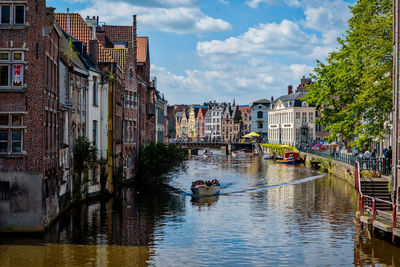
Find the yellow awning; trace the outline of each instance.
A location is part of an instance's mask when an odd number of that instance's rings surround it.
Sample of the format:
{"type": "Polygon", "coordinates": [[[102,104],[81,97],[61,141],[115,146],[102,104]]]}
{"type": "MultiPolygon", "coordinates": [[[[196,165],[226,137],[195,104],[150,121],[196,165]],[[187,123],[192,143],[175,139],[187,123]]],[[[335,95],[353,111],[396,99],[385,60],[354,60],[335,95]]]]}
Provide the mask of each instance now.
{"type": "Polygon", "coordinates": [[[247,137],[260,137],[260,135],[255,132],[252,132],[246,135],[244,136],[247,137]]]}

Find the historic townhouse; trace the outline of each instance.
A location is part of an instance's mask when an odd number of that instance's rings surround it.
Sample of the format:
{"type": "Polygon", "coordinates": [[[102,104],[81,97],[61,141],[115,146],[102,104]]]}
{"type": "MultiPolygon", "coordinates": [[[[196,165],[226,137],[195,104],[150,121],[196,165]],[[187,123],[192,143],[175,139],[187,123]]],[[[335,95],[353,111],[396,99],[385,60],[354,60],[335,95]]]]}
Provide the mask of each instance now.
{"type": "Polygon", "coordinates": [[[168,129],[168,141],[176,139],[177,135],[176,129],[175,106],[170,106],[168,105],[167,109],[168,129]]]}
{"type": "Polygon", "coordinates": [[[155,111],[156,120],[155,118],[156,124],[156,129],[155,127],[156,135],[156,142],[160,142],[164,143],[166,138],[166,132],[168,128],[166,124],[167,108],[167,101],[164,99],[164,95],[160,94],[160,92],[156,91],[156,101],[155,105],[156,113],[155,111]]]}
{"type": "Polygon", "coordinates": [[[216,105],[214,106],[208,110],[205,116],[205,135],[209,138],[213,139],[217,138],[221,138],[221,130],[222,116],[225,109],[225,105],[216,105]]]}
{"type": "Polygon", "coordinates": [[[241,130],[240,128],[241,135],[249,133],[251,129],[251,110],[250,105],[241,105],[237,107],[241,115],[241,130]]]}
{"type": "MultiPolygon", "coordinates": [[[[113,190],[113,180],[118,173],[122,171],[123,163],[123,150],[122,139],[123,141],[122,120],[123,113],[122,86],[122,69],[118,61],[113,58],[110,53],[97,38],[93,21],[89,21],[89,25],[78,13],[56,13],[57,22],[64,31],[69,35],[74,38],[77,50],[80,50],[82,55],[85,55],[85,48],[87,53],[90,58],[90,62],[81,57],[86,65],[88,77],[86,100],[85,98],[86,107],[91,115],[85,115],[87,123],[85,121],[85,128],[71,128],[79,136],[86,136],[90,141],[98,140],[99,155],[102,162],[106,161],[105,165],[100,164],[91,176],[93,184],[98,191],[98,180],[102,181],[107,180],[107,184],[102,187],[106,187],[109,191],[113,190]],[[102,74],[101,81],[99,75],[102,74]],[[106,149],[107,155],[104,154],[106,149]]],[[[72,100],[74,105],[80,104],[79,100],[75,103],[76,99],[72,100]]],[[[82,93],[82,102],[85,94],[82,93]]]]}
{"type": "Polygon", "coordinates": [[[251,131],[259,134],[263,137],[264,141],[268,141],[268,114],[269,108],[272,102],[266,99],[262,99],[257,101],[256,101],[251,104],[251,131]]]}
{"type": "Polygon", "coordinates": [[[288,95],[280,96],[271,106],[268,114],[269,128],[269,142],[273,144],[284,144],[288,145],[309,144],[313,143],[315,135],[315,128],[314,117],[316,108],[308,106],[308,104],[301,100],[305,95],[305,89],[298,89],[294,94],[292,91],[292,87],[288,86],[288,95]]]}
{"type": "Polygon", "coordinates": [[[240,121],[241,115],[239,111],[237,106],[232,106],[229,104],[225,109],[222,116],[221,121],[221,134],[222,138],[226,141],[234,141],[239,138],[240,138],[240,121]]]}
{"type": "Polygon", "coordinates": [[[58,109],[59,87],[59,42],[62,33],[55,22],[52,8],[47,8],[44,0],[36,1],[0,1],[1,7],[0,34],[0,215],[0,231],[33,231],[42,230],[58,212],[58,187],[61,176],[59,169],[58,109]]]}
{"type": "Polygon", "coordinates": [[[188,120],[188,137],[193,138],[197,137],[196,136],[196,111],[192,104],[192,106],[189,109],[188,115],[189,113],[188,120]]]}
{"type": "Polygon", "coordinates": [[[98,21],[98,17],[88,18],[85,20],[96,27],[96,36],[105,47],[110,56],[121,66],[122,72],[122,89],[124,104],[123,102],[122,125],[123,133],[122,146],[123,168],[123,176],[126,178],[133,178],[135,171],[135,166],[138,153],[137,137],[138,133],[137,129],[138,125],[138,106],[137,101],[138,97],[138,80],[136,70],[137,66],[136,29],[136,16],[133,15],[132,26],[124,26],[104,25],[99,28],[98,21]]]}
{"type": "Polygon", "coordinates": [[[207,112],[208,108],[206,107],[198,107],[198,109],[196,119],[196,126],[195,124],[196,132],[196,137],[204,137],[205,135],[205,116],[207,112]]]}
{"type": "Polygon", "coordinates": [[[138,90],[138,105],[139,109],[138,113],[139,123],[139,132],[138,130],[139,138],[139,145],[144,145],[148,142],[154,142],[156,139],[156,130],[155,111],[156,93],[157,81],[155,77],[150,77],[150,61],[149,42],[148,37],[136,37],[137,47],[137,68],[138,90]]]}

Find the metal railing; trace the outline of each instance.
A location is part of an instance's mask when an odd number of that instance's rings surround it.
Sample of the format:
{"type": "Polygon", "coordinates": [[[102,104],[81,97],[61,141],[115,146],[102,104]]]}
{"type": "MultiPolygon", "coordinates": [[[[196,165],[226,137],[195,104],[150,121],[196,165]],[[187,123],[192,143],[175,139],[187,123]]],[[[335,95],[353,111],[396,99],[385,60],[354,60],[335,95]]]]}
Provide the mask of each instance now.
{"type": "Polygon", "coordinates": [[[298,149],[299,151],[327,158],[338,161],[354,166],[355,162],[359,162],[360,166],[360,170],[367,170],[381,174],[387,176],[391,174],[391,159],[382,157],[375,157],[367,158],[360,156],[356,156],[346,153],[332,153],[328,150],[324,150],[308,148],[300,147],[298,149]]]}
{"type": "Polygon", "coordinates": [[[359,203],[360,221],[362,216],[366,215],[371,217],[371,224],[373,228],[376,221],[383,223],[390,223],[391,226],[389,230],[392,232],[392,240],[394,240],[394,234],[395,228],[399,229],[398,223],[399,221],[399,216],[397,210],[399,210],[400,205],[392,203],[392,202],[373,197],[361,194],[360,192],[359,199],[359,203]],[[383,205],[391,208],[389,209],[378,208],[379,204],[383,205]]]}

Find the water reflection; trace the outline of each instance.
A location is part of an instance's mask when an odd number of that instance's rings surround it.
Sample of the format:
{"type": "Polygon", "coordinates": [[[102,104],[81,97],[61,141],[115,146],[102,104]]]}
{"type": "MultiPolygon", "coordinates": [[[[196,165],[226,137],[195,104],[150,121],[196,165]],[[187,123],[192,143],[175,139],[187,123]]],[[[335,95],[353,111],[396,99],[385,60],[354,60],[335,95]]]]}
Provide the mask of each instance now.
{"type": "Polygon", "coordinates": [[[179,190],[170,192],[154,188],[151,192],[124,191],[118,198],[108,201],[91,203],[73,209],[48,231],[43,239],[10,239],[0,238],[0,266],[96,266],[179,266],[183,265],[198,266],[232,265],[271,266],[352,266],[378,265],[400,266],[398,256],[400,249],[375,238],[369,239],[367,233],[360,230],[354,220],[357,203],[357,195],[354,189],[345,182],[334,177],[319,175],[303,166],[290,166],[274,164],[259,157],[232,157],[214,153],[213,158],[191,157],[188,172],[172,177],[170,184],[179,190]],[[221,195],[197,198],[190,195],[190,185],[193,180],[216,178],[221,182],[221,195]]]}
{"type": "Polygon", "coordinates": [[[204,207],[209,207],[215,204],[220,196],[216,195],[214,196],[210,196],[202,197],[192,196],[191,201],[193,205],[199,207],[199,208],[204,207]]]}

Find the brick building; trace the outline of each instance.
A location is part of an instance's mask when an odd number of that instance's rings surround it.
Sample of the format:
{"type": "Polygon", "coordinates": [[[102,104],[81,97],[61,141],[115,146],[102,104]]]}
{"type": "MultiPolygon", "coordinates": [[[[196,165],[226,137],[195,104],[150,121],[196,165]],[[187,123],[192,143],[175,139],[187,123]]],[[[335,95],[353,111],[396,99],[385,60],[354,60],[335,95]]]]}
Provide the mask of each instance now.
{"type": "Polygon", "coordinates": [[[239,105],[238,108],[240,112],[242,120],[241,127],[240,131],[242,135],[245,134],[250,133],[251,125],[251,110],[250,105],[239,105]]]}
{"type": "Polygon", "coordinates": [[[0,231],[29,231],[42,230],[58,212],[58,185],[60,177],[59,167],[58,112],[58,69],[59,53],[58,49],[61,32],[55,22],[52,8],[47,8],[44,0],[20,2],[8,1],[2,4],[2,18],[0,22],[0,215],[0,231]]]}

